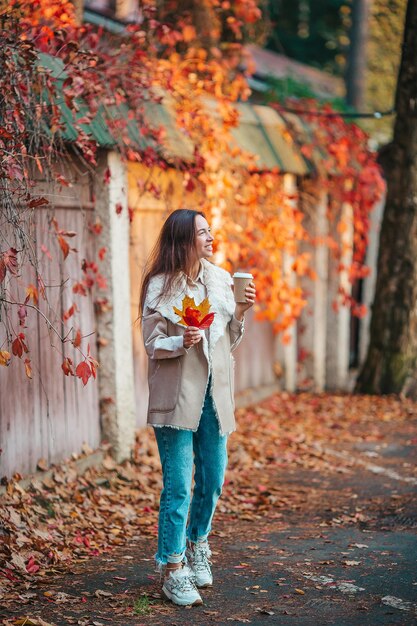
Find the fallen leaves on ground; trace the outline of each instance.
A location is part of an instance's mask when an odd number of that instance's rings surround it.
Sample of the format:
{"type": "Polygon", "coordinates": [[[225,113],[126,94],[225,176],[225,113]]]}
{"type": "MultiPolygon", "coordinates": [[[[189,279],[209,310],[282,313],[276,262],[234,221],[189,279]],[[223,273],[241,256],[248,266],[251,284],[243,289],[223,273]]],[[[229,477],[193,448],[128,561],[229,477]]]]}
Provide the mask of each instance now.
{"type": "MultiPolygon", "coordinates": [[[[294,395],[282,393],[273,396],[262,403],[237,411],[238,430],[230,439],[229,467],[222,497],[218,509],[220,514],[234,514],[240,519],[257,520],[267,513],[277,518],[286,516],[288,512],[309,509],[313,514],[320,506],[318,500],[323,498],[321,490],[316,491],[314,484],[314,472],[343,474],[352,471],[353,459],[348,458],[341,460],[325,453],[326,448],[337,449],[353,443],[380,443],[389,429],[396,430],[399,423],[411,423],[417,416],[417,404],[396,397],[356,396],[345,394],[313,394],[305,393],[294,395]],[[306,486],[289,492],[287,484],[284,488],[275,480],[268,480],[268,470],[275,467],[275,478],[278,471],[308,471],[306,486]]],[[[360,510],[341,510],[335,500],[334,512],[329,506],[327,525],[355,524],[366,521],[366,514],[360,510]]]]}
{"type": "Polygon", "coordinates": [[[54,624],[45,621],[41,618],[37,617],[38,618],[25,617],[9,620],[3,620],[3,626],[54,626],[54,624]]]}
{"type": "MultiPolygon", "coordinates": [[[[119,464],[107,456],[102,465],[79,474],[71,463],[55,467],[52,473],[41,482],[35,478],[25,490],[16,480],[8,482],[0,503],[0,599],[23,598],[32,580],[45,580],[55,572],[69,571],[72,564],[80,563],[124,545],[137,535],[156,537],[158,501],[161,484],[160,465],[152,430],[144,429],[139,432],[132,460],[119,464]]],[[[325,394],[321,395],[281,393],[255,406],[237,410],[238,431],[231,436],[229,444],[229,468],[217,515],[252,520],[267,514],[276,520],[306,504],[314,511],[314,484],[310,482],[304,488],[288,491],[267,476],[270,468],[290,468],[329,472],[349,471],[349,461],[342,463],[317,450],[317,442],[335,447],[345,442],[381,440],[381,425],[396,427],[399,422],[405,422],[417,416],[416,404],[394,397],[374,397],[325,394]]],[[[328,524],[353,524],[366,520],[361,510],[334,511],[330,509],[328,524]]],[[[51,591],[49,602],[71,602],[71,597],[51,591]]],[[[351,567],[355,563],[346,561],[351,567]]]]}

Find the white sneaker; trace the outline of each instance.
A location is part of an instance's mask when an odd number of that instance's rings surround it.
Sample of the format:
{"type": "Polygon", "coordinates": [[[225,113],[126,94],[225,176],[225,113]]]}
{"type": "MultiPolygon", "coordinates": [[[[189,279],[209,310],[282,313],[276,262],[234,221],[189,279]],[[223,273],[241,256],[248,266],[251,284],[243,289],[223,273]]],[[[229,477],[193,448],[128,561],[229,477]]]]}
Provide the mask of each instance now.
{"type": "Polygon", "coordinates": [[[195,585],[200,588],[212,586],[213,582],[213,578],[211,570],[211,563],[210,558],[212,554],[207,541],[194,543],[190,542],[186,551],[186,556],[195,578],[195,585]]]}
{"type": "Polygon", "coordinates": [[[204,603],[196,587],[193,574],[188,566],[185,565],[182,567],[171,571],[168,577],[164,579],[162,590],[163,595],[174,603],[181,606],[194,605],[199,605],[204,603]]]}

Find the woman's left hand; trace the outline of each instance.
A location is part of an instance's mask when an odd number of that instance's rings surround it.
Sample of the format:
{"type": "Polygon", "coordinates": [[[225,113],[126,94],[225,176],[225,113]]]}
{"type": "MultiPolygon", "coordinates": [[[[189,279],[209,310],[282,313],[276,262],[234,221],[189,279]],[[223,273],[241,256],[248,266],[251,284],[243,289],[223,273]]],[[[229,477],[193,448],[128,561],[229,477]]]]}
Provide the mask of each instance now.
{"type": "Polygon", "coordinates": [[[236,303],[235,316],[238,321],[243,321],[245,311],[252,307],[256,300],[256,290],[254,282],[250,282],[246,288],[245,291],[246,302],[242,302],[236,303]]]}

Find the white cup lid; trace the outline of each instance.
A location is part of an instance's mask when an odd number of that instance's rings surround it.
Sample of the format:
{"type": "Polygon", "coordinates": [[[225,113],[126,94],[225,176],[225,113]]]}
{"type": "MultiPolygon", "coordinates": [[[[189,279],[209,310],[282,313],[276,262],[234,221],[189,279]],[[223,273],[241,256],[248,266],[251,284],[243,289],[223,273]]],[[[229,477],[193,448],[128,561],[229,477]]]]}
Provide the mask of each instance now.
{"type": "Polygon", "coordinates": [[[233,274],[233,278],[253,278],[253,275],[250,273],[240,272],[236,272],[233,274]]]}

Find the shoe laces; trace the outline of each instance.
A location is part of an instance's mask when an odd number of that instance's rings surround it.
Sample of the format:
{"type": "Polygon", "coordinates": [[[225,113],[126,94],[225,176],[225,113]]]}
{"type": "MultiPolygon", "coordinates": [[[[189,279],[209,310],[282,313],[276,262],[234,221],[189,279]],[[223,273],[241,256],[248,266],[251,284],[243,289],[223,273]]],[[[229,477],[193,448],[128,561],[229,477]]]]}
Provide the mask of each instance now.
{"type": "Polygon", "coordinates": [[[180,592],[187,592],[195,589],[194,578],[190,569],[188,566],[185,566],[180,569],[171,571],[169,578],[175,585],[180,592]]]}
{"type": "Polygon", "coordinates": [[[196,543],[194,547],[193,554],[193,566],[195,570],[210,570],[211,561],[210,560],[211,555],[211,551],[207,543],[203,544],[196,543]]]}

